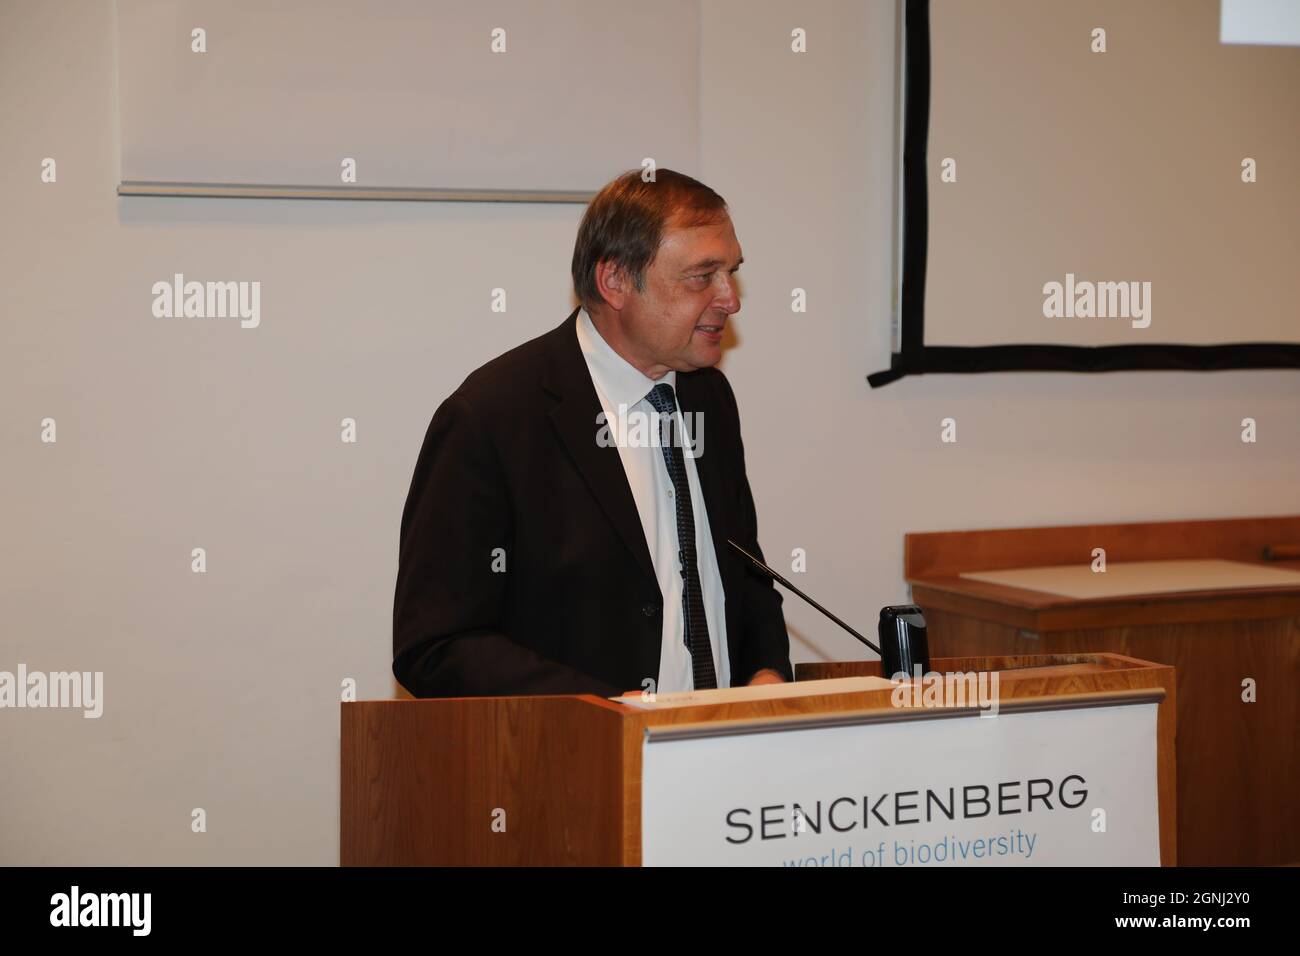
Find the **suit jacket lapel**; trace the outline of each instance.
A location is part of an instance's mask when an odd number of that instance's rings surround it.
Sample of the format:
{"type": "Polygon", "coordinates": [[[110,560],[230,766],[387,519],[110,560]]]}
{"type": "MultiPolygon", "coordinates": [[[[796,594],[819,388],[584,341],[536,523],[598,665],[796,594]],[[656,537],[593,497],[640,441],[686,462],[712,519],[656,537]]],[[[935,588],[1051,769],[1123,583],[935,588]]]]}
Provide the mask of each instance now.
{"type": "Polygon", "coordinates": [[[602,446],[597,443],[597,418],[602,408],[578,344],[575,327],[578,311],[576,308],[566,321],[552,333],[551,366],[542,386],[559,400],[550,413],[550,420],[559,438],[587,483],[593,496],[648,578],[657,585],[657,579],[645,539],[645,534],[617,447],[613,445],[602,446]]]}

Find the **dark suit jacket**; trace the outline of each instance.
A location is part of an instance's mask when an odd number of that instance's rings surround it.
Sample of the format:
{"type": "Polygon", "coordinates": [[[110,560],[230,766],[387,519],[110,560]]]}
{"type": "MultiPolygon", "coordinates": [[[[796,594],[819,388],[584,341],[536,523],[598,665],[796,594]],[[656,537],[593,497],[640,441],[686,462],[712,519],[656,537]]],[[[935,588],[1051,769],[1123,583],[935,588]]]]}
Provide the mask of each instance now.
{"type": "MultiPolygon", "coordinates": [[[[510,351],[478,369],[437,409],[425,436],[402,517],[394,608],[393,673],[416,697],[591,693],[610,697],[658,678],[663,618],[662,599],[638,512],[616,447],[597,444],[597,416],[602,409],[576,339],[577,309],[557,328],[510,351]]],[[[792,679],[781,597],[769,580],[746,566],[725,543],[729,537],[757,556],[755,504],[747,481],[735,397],[724,375],[714,368],[676,376],[681,411],[704,413],[703,453],[696,461],[724,590],[727,638],[732,684],[742,685],[759,669],[772,668],[792,679]]]]}

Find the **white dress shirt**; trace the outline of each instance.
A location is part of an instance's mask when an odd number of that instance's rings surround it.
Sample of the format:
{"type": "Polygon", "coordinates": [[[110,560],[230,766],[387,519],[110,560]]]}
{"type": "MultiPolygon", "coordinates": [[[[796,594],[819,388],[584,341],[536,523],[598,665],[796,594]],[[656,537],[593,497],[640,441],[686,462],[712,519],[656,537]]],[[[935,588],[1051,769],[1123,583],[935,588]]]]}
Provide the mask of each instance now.
{"type": "MultiPolygon", "coordinates": [[[[692,655],[685,642],[683,592],[673,484],[664,459],[662,446],[656,443],[619,441],[618,450],[641,521],[662,597],[663,621],[659,675],[655,691],[662,693],[694,689],[692,655]]],[[[578,341],[612,434],[617,437],[629,413],[638,412],[657,423],[656,411],[645,398],[656,385],[667,384],[676,389],[676,372],[671,370],[657,381],[646,376],[620,356],[602,338],[583,307],[576,323],[578,341]]],[[[687,447],[683,449],[695,526],[697,567],[719,689],[731,686],[725,627],[725,597],[695,461],[687,447]]],[[[679,407],[675,429],[677,435],[685,435],[679,407]]],[[[648,430],[657,437],[657,425],[648,430]]],[[[593,421],[593,440],[598,426],[593,421]]]]}

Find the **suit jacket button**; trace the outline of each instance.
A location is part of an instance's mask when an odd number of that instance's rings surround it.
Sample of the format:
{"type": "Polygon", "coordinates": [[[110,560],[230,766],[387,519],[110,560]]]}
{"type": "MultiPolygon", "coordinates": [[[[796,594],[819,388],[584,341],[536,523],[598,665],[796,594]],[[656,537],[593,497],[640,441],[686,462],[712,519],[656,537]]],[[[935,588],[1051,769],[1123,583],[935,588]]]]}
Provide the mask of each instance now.
{"type": "Polygon", "coordinates": [[[659,610],[659,605],[652,603],[647,603],[642,608],[643,614],[648,618],[654,617],[659,610]]]}

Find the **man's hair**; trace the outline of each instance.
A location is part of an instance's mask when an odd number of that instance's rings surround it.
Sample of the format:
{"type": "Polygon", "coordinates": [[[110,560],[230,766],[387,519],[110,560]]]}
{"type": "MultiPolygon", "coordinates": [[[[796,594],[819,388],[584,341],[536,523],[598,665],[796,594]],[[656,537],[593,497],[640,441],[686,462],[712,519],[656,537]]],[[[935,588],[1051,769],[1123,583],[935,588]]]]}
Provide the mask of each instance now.
{"type": "Polygon", "coordinates": [[[588,308],[603,301],[597,287],[596,267],[599,262],[609,260],[619,265],[632,279],[637,291],[643,291],[646,268],[653,262],[667,226],[690,227],[720,222],[727,214],[727,205],[721,196],[709,187],[685,174],[662,168],[656,171],[654,181],[645,182],[639,169],[628,171],[604,186],[588,205],[578,230],[571,267],[575,293],[582,304],[588,308]]]}

